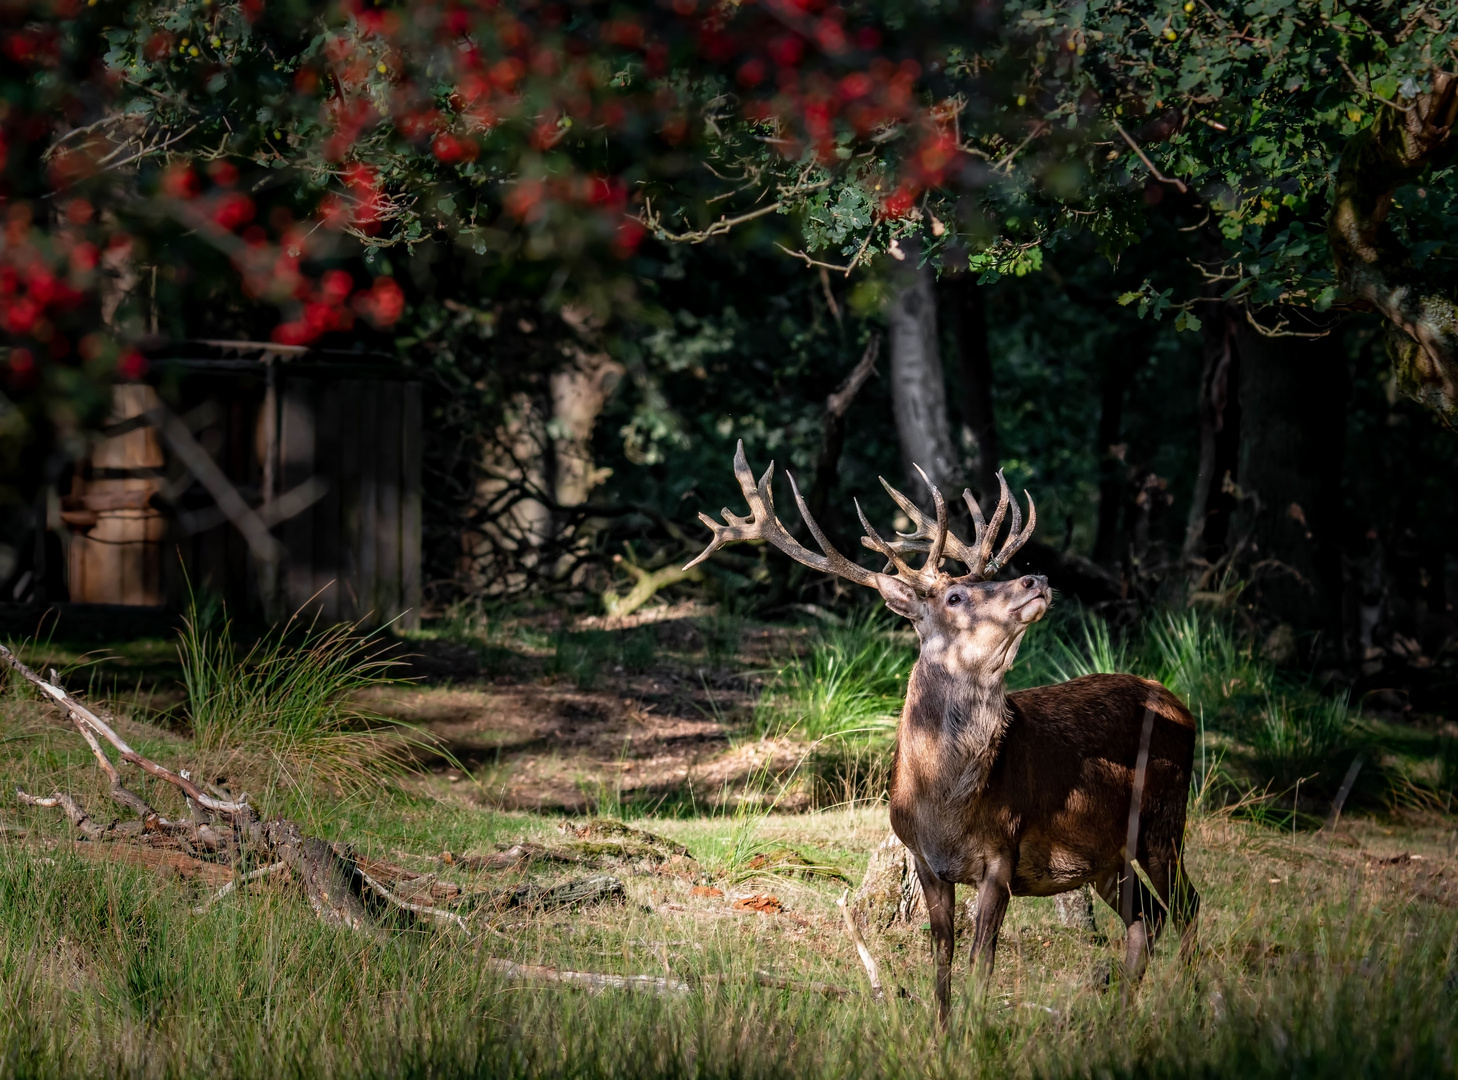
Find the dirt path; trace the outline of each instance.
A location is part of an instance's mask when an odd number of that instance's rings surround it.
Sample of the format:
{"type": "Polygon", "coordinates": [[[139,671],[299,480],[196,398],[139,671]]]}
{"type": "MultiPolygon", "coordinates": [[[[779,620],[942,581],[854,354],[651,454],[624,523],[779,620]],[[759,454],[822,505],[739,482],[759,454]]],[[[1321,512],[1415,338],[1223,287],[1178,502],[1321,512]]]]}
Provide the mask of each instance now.
{"type": "Polygon", "coordinates": [[[789,655],[792,644],[783,630],[747,631],[740,655],[730,667],[708,668],[692,654],[664,647],[640,674],[608,669],[595,677],[589,690],[562,676],[547,675],[542,657],[493,655],[489,671],[454,681],[439,674],[440,658],[429,654],[422,666],[438,684],[398,687],[372,695],[370,706],[386,715],[422,727],[439,741],[443,754],[429,765],[438,778],[471,800],[501,808],[570,812],[608,808],[621,801],[646,806],[677,800],[713,806],[741,789],[753,775],[787,773],[804,750],[788,740],[759,739],[753,731],[753,710],[773,658],[789,655]],[[466,769],[453,768],[450,757],[466,769]]]}

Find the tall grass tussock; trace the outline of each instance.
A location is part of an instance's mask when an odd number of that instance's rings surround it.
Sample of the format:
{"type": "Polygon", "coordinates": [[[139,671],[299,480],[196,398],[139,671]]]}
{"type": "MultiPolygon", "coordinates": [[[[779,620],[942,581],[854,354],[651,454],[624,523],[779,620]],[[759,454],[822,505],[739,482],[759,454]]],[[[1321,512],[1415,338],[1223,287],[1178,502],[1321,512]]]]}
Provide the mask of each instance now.
{"type": "Polygon", "coordinates": [[[398,772],[412,738],[399,724],[365,708],[359,698],[368,690],[391,683],[395,661],[386,656],[387,640],[350,624],[319,626],[292,620],[265,633],[245,649],[236,642],[232,622],[220,614],[208,614],[192,604],[184,619],[177,646],[186,698],[185,711],[198,755],[214,770],[265,769],[267,785],[297,788],[318,784],[335,789],[357,789],[398,772]]]}

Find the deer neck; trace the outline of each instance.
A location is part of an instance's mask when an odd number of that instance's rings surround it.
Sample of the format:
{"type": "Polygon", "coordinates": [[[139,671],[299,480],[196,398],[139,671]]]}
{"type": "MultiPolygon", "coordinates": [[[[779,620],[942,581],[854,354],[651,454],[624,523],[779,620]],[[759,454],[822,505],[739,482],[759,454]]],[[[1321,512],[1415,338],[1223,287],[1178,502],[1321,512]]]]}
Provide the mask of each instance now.
{"type": "Polygon", "coordinates": [[[907,700],[898,731],[898,771],[908,770],[910,774],[897,780],[908,781],[918,790],[941,801],[961,802],[972,799],[985,785],[1009,719],[1005,683],[1000,674],[995,678],[977,678],[927,658],[925,649],[909,678],[907,700]]]}

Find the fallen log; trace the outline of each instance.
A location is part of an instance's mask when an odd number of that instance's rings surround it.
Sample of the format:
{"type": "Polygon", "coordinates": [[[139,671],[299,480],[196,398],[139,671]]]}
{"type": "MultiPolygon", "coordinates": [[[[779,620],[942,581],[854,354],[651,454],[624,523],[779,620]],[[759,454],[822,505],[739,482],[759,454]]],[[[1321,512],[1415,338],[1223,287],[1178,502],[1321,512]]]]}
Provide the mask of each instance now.
{"type": "MultiPolygon", "coordinates": [[[[196,854],[235,871],[239,866],[286,865],[312,908],[323,921],[373,935],[379,934],[379,923],[366,902],[366,893],[381,895],[381,890],[372,888],[354,860],[323,840],[306,835],[295,822],[282,819],[262,821],[244,796],[238,799],[220,798],[206,791],[185,772],[175,772],[143,756],[123,740],[111,726],[65,691],[54,672],[49,683],[19,660],[8,648],[0,645],[0,661],[63,709],[77,728],[109,780],[112,800],[139,815],[140,830],[98,826],[73,797],[59,791],[41,798],[17,789],[17,798],[27,806],[61,809],[91,843],[142,841],[159,832],[187,843],[196,854]],[[122,784],[119,771],[101,745],[109,744],[122,760],[181,791],[192,816],[189,822],[169,822],[122,784]]],[[[403,911],[419,914],[385,891],[382,899],[403,911]]]]}
{"type": "Polygon", "coordinates": [[[626,890],[622,880],[608,875],[597,875],[589,877],[577,878],[552,886],[542,886],[526,883],[506,889],[475,894],[475,907],[479,910],[498,912],[514,909],[524,909],[536,912],[611,902],[626,903],[626,890]]]}

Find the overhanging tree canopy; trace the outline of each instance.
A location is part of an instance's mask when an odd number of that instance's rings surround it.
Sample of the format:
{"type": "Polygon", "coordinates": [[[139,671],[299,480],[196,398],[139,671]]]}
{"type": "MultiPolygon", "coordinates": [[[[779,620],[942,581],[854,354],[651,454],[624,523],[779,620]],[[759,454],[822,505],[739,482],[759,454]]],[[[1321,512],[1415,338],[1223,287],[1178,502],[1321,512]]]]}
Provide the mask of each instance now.
{"type": "MultiPolygon", "coordinates": [[[[407,313],[379,251],[458,243],[488,266],[550,266],[546,292],[608,308],[627,298],[627,260],[645,235],[694,243],[775,213],[798,227],[798,257],[851,270],[917,236],[926,258],[990,275],[1031,272],[1070,232],[1091,231],[1111,258],[1134,240],[1145,217],[1171,211],[1218,228],[1224,246],[1221,284],[1270,330],[1283,319],[1260,308],[1374,306],[1394,325],[1394,356],[1404,388],[1450,419],[1457,415],[1450,235],[1455,182],[1446,162],[1454,107],[1452,4],[1377,4],[1355,9],[1330,0],[1236,3],[1051,3],[1039,8],[985,5],[970,12],[929,3],[828,4],[815,0],[706,5],[514,4],[313,5],[203,0],[173,3],[58,0],[5,9],[3,320],[9,343],[6,392],[38,402],[61,427],[98,410],[97,384],[141,371],[136,345],[153,329],[159,307],[229,300],[279,311],[270,332],[280,341],[307,342],[361,320],[384,328],[407,313]]],[[[1197,327],[1197,300],[1154,278],[1121,300],[1197,327]]]]}

